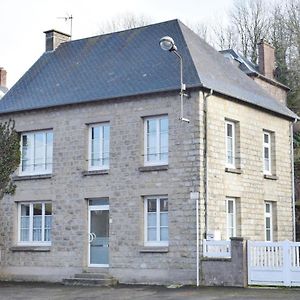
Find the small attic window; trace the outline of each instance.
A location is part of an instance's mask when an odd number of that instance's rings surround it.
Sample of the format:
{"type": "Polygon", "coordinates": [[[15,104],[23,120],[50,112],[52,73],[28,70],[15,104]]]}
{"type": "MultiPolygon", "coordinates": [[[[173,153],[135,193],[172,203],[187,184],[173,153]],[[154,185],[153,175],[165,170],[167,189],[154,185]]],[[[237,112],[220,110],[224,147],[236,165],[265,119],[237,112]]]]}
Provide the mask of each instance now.
{"type": "Polygon", "coordinates": [[[232,54],[228,53],[224,53],[223,55],[226,59],[230,60],[234,60],[234,58],[232,54]]]}

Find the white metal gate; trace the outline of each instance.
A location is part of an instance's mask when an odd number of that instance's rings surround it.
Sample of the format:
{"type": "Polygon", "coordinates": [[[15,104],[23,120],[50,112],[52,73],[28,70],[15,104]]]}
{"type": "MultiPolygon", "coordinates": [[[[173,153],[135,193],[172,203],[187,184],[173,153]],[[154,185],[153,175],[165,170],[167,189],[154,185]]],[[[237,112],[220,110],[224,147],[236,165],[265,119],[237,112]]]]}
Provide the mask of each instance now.
{"type": "Polygon", "coordinates": [[[248,285],[264,285],[287,286],[300,286],[300,243],[287,241],[277,242],[266,242],[248,241],[248,285]]]}

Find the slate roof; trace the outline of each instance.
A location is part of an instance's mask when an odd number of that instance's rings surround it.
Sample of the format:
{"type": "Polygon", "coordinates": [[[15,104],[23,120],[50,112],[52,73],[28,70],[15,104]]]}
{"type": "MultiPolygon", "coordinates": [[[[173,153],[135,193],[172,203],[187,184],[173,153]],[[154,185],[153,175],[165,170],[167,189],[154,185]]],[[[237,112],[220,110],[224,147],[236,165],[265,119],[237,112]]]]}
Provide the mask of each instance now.
{"type": "Polygon", "coordinates": [[[205,42],[196,34],[178,20],[173,20],[133,29],[63,43],[54,51],[44,53],[37,61],[0,101],[0,114],[5,113],[94,101],[172,90],[178,90],[180,85],[178,57],[159,48],[159,41],[161,37],[168,35],[174,39],[178,49],[184,59],[184,81],[188,87],[204,87],[235,98],[241,101],[263,108],[289,118],[297,118],[295,114],[270,96],[250,78],[233,65],[217,51],[205,42]]]}

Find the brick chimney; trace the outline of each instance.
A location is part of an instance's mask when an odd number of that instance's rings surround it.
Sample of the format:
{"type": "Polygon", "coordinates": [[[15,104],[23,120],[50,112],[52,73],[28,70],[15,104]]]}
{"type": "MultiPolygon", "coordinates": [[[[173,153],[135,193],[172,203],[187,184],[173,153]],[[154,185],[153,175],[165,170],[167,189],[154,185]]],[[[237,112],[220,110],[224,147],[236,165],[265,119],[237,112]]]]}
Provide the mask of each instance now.
{"type": "Polygon", "coordinates": [[[0,87],[6,87],[6,77],[7,73],[5,69],[1,67],[0,68],[0,87]]]}
{"type": "Polygon", "coordinates": [[[61,43],[65,42],[70,41],[71,37],[69,34],[63,33],[56,30],[49,30],[44,32],[46,36],[46,52],[55,50],[61,43]]]}
{"type": "Polygon", "coordinates": [[[275,48],[268,43],[264,40],[262,39],[258,44],[258,54],[259,72],[265,76],[271,79],[274,79],[275,61],[275,48]]]}

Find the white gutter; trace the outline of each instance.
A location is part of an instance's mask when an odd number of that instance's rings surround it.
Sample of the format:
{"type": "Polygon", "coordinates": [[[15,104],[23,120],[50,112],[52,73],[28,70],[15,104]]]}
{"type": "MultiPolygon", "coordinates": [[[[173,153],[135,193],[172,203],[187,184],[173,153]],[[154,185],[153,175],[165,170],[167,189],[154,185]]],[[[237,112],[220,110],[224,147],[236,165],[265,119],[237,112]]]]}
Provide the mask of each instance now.
{"type": "Polygon", "coordinates": [[[207,98],[211,96],[213,94],[213,90],[211,89],[209,94],[207,94],[204,96],[204,100],[205,120],[205,167],[205,204],[204,202],[205,210],[205,238],[207,238],[208,228],[209,228],[208,217],[208,209],[209,189],[208,170],[209,165],[208,162],[208,136],[207,132],[208,128],[208,107],[207,98]]]}
{"type": "MultiPolygon", "coordinates": [[[[296,239],[296,227],[295,204],[295,185],[294,162],[294,152],[293,133],[293,123],[291,122],[290,130],[291,142],[291,159],[292,177],[292,209],[293,227],[293,240],[295,243],[296,239]]],[[[295,120],[294,123],[298,121],[296,120],[295,120]]]]}
{"type": "Polygon", "coordinates": [[[199,256],[200,252],[199,247],[199,195],[196,200],[196,239],[197,237],[196,246],[196,257],[197,277],[197,288],[199,285],[199,266],[200,268],[199,256]]]}
{"type": "MultiPolygon", "coordinates": [[[[208,150],[207,133],[208,124],[207,117],[207,98],[213,94],[213,90],[211,89],[209,94],[204,94],[203,92],[205,118],[204,122],[204,126],[205,148],[205,200],[204,204],[205,214],[205,237],[206,239],[208,224],[207,204],[208,202],[208,161],[207,148],[208,150]]],[[[199,285],[199,274],[200,262],[199,258],[200,254],[200,242],[199,221],[199,204],[200,198],[198,193],[198,197],[194,200],[196,200],[196,258],[197,288],[199,285]]]]}

